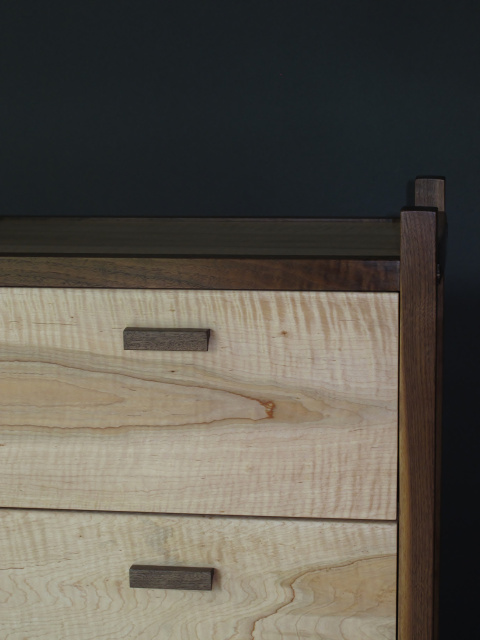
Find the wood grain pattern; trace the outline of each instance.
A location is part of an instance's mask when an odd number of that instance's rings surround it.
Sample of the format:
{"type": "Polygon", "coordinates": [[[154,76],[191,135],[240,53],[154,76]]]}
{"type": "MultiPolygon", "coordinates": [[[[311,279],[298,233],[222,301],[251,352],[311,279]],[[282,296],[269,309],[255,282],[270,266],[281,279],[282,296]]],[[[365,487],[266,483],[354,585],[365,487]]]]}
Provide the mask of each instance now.
{"type": "Polygon", "coordinates": [[[0,510],[0,635],[3,640],[61,640],[138,640],[289,640],[293,638],[309,640],[394,640],[396,607],[396,524],[326,522],[293,520],[135,515],[11,510],[0,510]],[[212,591],[181,591],[129,588],[128,567],[136,562],[214,566],[215,574],[212,591]]]}
{"type": "Polygon", "coordinates": [[[443,348],[444,271],[446,264],[446,250],[448,226],[445,212],[446,184],[445,178],[426,178],[418,177],[415,182],[415,206],[437,207],[437,282],[436,319],[436,390],[435,443],[435,509],[434,570],[433,625],[433,638],[437,639],[439,635],[439,601],[440,579],[440,542],[441,488],[442,415],[443,348]]]}
{"type": "Polygon", "coordinates": [[[131,588],[169,589],[190,590],[211,590],[213,578],[214,570],[210,568],[198,567],[143,565],[136,564],[131,566],[129,572],[129,583],[131,588]]]}
{"type": "Polygon", "coordinates": [[[437,282],[443,277],[446,263],[448,227],[445,211],[445,200],[446,182],[445,178],[439,177],[417,177],[415,181],[415,208],[425,207],[430,209],[437,208],[437,240],[436,244],[437,274],[437,282]]]}
{"type": "Polygon", "coordinates": [[[2,217],[0,221],[0,255],[24,255],[145,256],[157,257],[176,256],[250,256],[331,257],[398,258],[400,246],[399,218],[380,219],[272,218],[122,218],[56,217],[2,217]]]}
{"type": "Polygon", "coordinates": [[[438,329],[437,306],[437,214],[435,210],[402,211],[402,225],[400,353],[399,471],[399,572],[398,595],[398,628],[399,640],[430,640],[434,638],[436,557],[435,542],[436,538],[437,422],[436,410],[438,329]]]}
{"type": "Polygon", "coordinates": [[[171,329],[149,328],[127,327],[123,331],[124,349],[128,350],[171,351],[208,351],[208,347],[210,331],[207,329],[171,329]]]}
{"type": "Polygon", "coordinates": [[[415,181],[415,207],[425,207],[436,208],[441,212],[445,212],[445,178],[441,177],[424,177],[418,176],[415,181]]]}
{"type": "Polygon", "coordinates": [[[0,257],[0,286],[29,287],[63,287],[183,289],[267,290],[346,291],[399,291],[399,260],[279,258],[258,259],[252,258],[165,258],[24,256],[0,257]]]}
{"type": "Polygon", "coordinates": [[[19,289],[1,289],[0,294],[0,504],[4,506],[133,511],[375,519],[395,519],[397,472],[397,352],[398,294],[278,292],[245,292],[19,289]],[[208,353],[123,351],[122,333],[125,326],[171,325],[212,328],[208,353]]]}
{"type": "Polygon", "coordinates": [[[444,333],[444,279],[442,278],[437,286],[437,296],[436,351],[436,410],[435,445],[435,509],[434,572],[433,630],[433,639],[437,640],[439,636],[440,571],[440,544],[441,522],[441,486],[442,464],[442,417],[443,395],[443,355],[444,333]]]}

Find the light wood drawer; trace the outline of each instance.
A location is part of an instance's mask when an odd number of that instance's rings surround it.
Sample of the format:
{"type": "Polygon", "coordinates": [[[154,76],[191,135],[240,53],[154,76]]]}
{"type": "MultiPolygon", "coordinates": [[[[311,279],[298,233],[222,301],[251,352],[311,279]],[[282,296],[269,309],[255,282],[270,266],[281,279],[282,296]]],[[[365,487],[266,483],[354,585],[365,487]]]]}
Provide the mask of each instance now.
{"type": "Polygon", "coordinates": [[[64,640],[138,639],[145,640],[277,640],[294,638],[336,640],[391,640],[395,639],[396,581],[396,525],[392,523],[350,523],[250,518],[159,516],[125,514],[0,510],[0,636],[6,640],[64,640]],[[206,567],[214,569],[212,591],[129,588],[129,567],[136,563],[182,567],[206,567]]]}
{"type": "Polygon", "coordinates": [[[299,517],[387,519],[396,518],[397,440],[398,293],[364,293],[35,289],[0,288],[0,504],[7,507],[24,507],[299,517]],[[128,326],[166,328],[205,328],[211,330],[208,352],[124,351],[123,330],[128,326]]]}

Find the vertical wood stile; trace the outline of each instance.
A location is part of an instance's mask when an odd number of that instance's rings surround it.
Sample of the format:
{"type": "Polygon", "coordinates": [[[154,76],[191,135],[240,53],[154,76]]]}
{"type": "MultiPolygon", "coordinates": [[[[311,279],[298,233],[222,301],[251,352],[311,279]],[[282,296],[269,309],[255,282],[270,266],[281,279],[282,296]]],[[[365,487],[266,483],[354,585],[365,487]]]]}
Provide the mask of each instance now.
{"type": "Polygon", "coordinates": [[[427,204],[431,209],[422,208],[402,211],[401,218],[400,318],[399,501],[398,640],[434,640],[437,632],[436,619],[438,535],[439,436],[440,407],[437,397],[440,380],[441,314],[442,295],[437,292],[437,242],[438,208],[444,208],[443,198],[444,190],[437,179],[433,179],[434,184],[423,178],[416,182],[416,206],[425,207],[430,197],[434,199],[427,204]]]}
{"type": "Polygon", "coordinates": [[[440,526],[441,504],[441,459],[442,437],[442,391],[443,369],[443,315],[444,293],[444,280],[443,276],[437,287],[437,353],[436,376],[436,460],[435,495],[435,550],[434,599],[434,624],[433,633],[434,639],[438,638],[439,607],[440,565],[440,526]]]}

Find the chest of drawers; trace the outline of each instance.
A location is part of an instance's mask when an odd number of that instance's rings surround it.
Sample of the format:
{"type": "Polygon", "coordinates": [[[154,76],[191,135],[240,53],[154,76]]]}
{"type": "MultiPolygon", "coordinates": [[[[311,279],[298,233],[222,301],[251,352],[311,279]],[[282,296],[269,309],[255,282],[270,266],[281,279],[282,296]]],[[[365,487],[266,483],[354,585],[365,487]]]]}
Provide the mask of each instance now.
{"type": "Polygon", "coordinates": [[[442,303],[443,179],[416,179],[416,206],[397,218],[377,220],[277,219],[45,219],[5,218],[0,221],[0,637],[7,639],[91,640],[102,639],[245,640],[249,639],[430,640],[436,635],[441,313],[442,303]]]}

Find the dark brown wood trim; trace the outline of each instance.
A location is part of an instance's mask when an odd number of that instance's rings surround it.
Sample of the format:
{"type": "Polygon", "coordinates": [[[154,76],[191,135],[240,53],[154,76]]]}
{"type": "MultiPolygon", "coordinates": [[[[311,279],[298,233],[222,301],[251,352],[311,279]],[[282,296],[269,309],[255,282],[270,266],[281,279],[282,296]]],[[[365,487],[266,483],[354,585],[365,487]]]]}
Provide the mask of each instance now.
{"type": "Polygon", "coordinates": [[[446,181],[445,177],[430,177],[418,176],[415,181],[415,208],[423,207],[434,208],[438,209],[437,220],[437,278],[440,279],[443,275],[446,261],[447,223],[445,211],[446,181]]]}
{"type": "Polygon", "coordinates": [[[399,260],[298,259],[286,258],[279,259],[261,258],[148,258],[90,257],[0,257],[0,287],[65,287],[114,288],[193,289],[343,291],[374,291],[383,292],[399,290],[399,260]]]}
{"type": "Polygon", "coordinates": [[[435,627],[436,567],[436,531],[437,511],[436,502],[438,427],[437,415],[438,365],[437,352],[440,342],[437,312],[441,300],[437,298],[437,235],[438,217],[437,210],[413,209],[401,213],[400,327],[399,434],[399,552],[398,583],[398,640],[433,640],[435,627]]]}
{"type": "Polygon", "coordinates": [[[208,351],[210,329],[188,329],[160,328],[126,327],[123,332],[124,346],[124,350],[172,351],[208,351]]]}
{"type": "Polygon", "coordinates": [[[130,588],[168,589],[193,590],[211,590],[214,572],[214,568],[192,567],[178,567],[146,565],[132,565],[129,570],[130,588]]]}
{"type": "Polygon", "coordinates": [[[415,206],[436,207],[438,211],[437,216],[437,297],[436,372],[436,393],[435,462],[435,515],[434,582],[433,637],[438,639],[440,568],[440,526],[441,504],[441,459],[442,437],[442,391],[443,369],[443,319],[444,297],[444,271],[446,263],[446,248],[448,229],[445,211],[446,189],[446,181],[444,177],[417,177],[415,181],[415,206]]]}
{"type": "Polygon", "coordinates": [[[440,585],[440,554],[441,510],[441,470],[442,466],[441,462],[442,440],[442,411],[443,405],[442,401],[443,393],[442,385],[443,381],[443,330],[444,316],[443,312],[444,306],[444,278],[442,277],[437,287],[437,338],[436,353],[437,357],[436,370],[436,454],[435,462],[436,466],[435,489],[435,547],[434,551],[435,555],[434,594],[434,623],[433,634],[434,640],[437,640],[439,636],[439,607],[440,585]]]}
{"type": "Polygon", "coordinates": [[[438,177],[418,176],[415,181],[415,207],[430,207],[437,208],[439,212],[445,212],[445,186],[446,182],[444,177],[438,177]]]}
{"type": "Polygon", "coordinates": [[[351,258],[386,259],[399,257],[400,231],[399,218],[382,219],[274,218],[150,218],[4,217],[0,219],[0,256],[40,255],[44,256],[123,257],[230,257],[351,258]]]}

